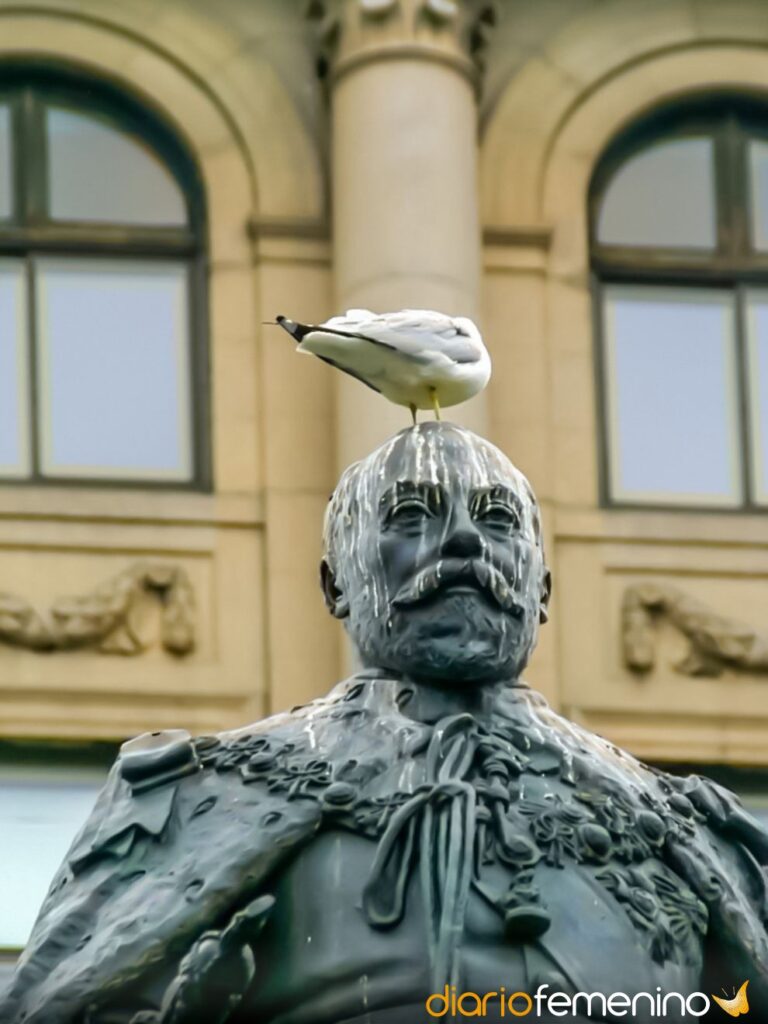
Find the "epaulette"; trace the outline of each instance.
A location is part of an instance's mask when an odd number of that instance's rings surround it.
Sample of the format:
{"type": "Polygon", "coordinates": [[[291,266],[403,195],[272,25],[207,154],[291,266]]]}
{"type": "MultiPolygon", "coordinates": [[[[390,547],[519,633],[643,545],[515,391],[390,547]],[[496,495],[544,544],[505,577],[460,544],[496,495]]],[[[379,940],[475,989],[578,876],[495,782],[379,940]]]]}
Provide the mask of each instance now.
{"type": "Polygon", "coordinates": [[[157,838],[163,833],[171,816],[178,780],[199,770],[200,762],[190,734],[185,730],[168,730],[162,732],[146,733],[123,744],[107,784],[91,818],[77,838],[67,858],[71,870],[76,875],[95,862],[106,857],[122,859],[130,853],[137,838],[142,835],[157,838]]]}
{"type": "Polygon", "coordinates": [[[199,770],[200,764],[195,746],[188,730],[174,729],[159,732],[145,733],[124,743],[120,750],[117,763],[121,777],[129,784],[134,795],[166,784],[199,770]]]}

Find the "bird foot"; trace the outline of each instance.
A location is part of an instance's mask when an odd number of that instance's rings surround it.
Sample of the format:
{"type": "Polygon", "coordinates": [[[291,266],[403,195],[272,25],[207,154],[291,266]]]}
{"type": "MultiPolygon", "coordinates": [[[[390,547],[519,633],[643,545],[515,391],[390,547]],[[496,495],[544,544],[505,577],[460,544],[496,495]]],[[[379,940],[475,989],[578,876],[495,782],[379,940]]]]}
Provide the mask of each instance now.
{"type": "Polygon", "coordinates": [[[435,415],[436,420],[441,421],[441,415],[439,401],[437,395],[436,389],[432,388],[430,390],[432,404],[435,415]]]}

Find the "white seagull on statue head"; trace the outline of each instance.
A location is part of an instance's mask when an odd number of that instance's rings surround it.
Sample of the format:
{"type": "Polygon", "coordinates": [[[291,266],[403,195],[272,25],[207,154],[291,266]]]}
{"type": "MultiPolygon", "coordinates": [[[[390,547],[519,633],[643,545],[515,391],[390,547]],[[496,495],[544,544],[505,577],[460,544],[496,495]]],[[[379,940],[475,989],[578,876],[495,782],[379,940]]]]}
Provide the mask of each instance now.
{"type": "Polygon", "coordinates": [[[477,327],[469,318],[453,317],[429,310],[405,310],[380,315],[364,309],[351,309],[343,316],[336,316],[318,325],[305,325],[278,315],[276,320],[298,343],[298,351],[311,353],[357,379],[393,402],[410,408],[415,423],[417,409],[434,409],[436,417],[440,419],[440,408],[460,404],[486,387],[491,371],[490,358],[477,327]]]}

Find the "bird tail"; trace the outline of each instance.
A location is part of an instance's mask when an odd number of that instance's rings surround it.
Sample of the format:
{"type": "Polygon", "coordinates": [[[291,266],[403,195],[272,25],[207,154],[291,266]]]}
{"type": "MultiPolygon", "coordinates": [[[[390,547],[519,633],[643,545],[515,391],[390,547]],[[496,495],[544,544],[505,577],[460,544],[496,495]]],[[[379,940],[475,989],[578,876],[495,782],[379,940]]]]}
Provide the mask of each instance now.
{"type": "Polygon", "coordinates": [[[305,325],[294,321],[282,315],[276,315],[276,323],[283,327],[299,344],[306,335],[317,328],[309,325],[305,325]]]}

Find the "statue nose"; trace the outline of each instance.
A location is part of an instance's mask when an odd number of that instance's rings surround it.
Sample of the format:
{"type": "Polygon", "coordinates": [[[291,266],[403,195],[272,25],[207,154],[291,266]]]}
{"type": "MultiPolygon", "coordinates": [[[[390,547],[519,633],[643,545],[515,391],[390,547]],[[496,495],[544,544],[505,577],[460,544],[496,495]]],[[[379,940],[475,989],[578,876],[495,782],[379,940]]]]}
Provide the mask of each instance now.
{"type": "Polygon", "coordinates": [[[455,526],[446,536],[442,546],[442,554],[447,557],[459,557],[468,558],[481,556],[483,549],[483,540],[477,529],[469,521],[455,526]]]}

